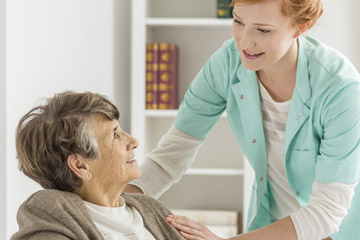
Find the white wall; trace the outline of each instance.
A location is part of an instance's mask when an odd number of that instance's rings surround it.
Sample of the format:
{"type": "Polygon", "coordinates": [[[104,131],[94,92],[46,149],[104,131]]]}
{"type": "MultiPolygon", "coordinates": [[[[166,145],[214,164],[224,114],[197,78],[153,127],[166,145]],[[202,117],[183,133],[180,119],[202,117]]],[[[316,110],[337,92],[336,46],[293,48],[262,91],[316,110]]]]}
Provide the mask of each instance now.
{"type": "MultiPolygon", "coordinates": [[[[353,36],[353,45],[349,47],[350,51],[352,52],[352,56],[350,57],[353,61],[359,72],[360,72],[360,26],[359,28],[360,20],[360,13],[359,15],[360,9],[360,1],[352,1],[353,5],[350,11],[350,16],[346,16],[350,19],[352,18],[352,21],[349,23],[352,27],[353,28],[349,31],[354,33],[353,36]]],[[[346,1],[350,1],[352,0],[348,0],[346,1]]]]}
{"type": "Polygon", "coordinates": [[[309,35],[313,36],[342,52],[346,57],[350,59],[357,69],[360,71],[360,26],[359,28],[360,20],[360,1],[348,0],[335,1],[333,0],[323,0],[324,6],[324,12],[319,21],[314,27],[309,35]]]}
{"type": "Polygon", "coordinates": [[[6,131],[5,115],[6,111],[5,107],[6,93],[6,83],[5,79],[6,75],[5,73],[6,69],[5,62],[5,0],[0,0],[0,239],[5,239],[6,235],[6,226],[5,213],[6,209],[5,205],[6,201],[6,194],[5,196],[6,188],[5,180],[6,178],[6,145],[5,147],[6,131]]]}
{"type": "Polygon", "coordinates": [[[131,61],[131,0],[113,0],[113,26],[114,54],[113,58],[114,72],[114,100],[120,112],[120,123],[122,128],[130,133],[130,97],[131,61]]]}
{"type": "Polygon", "coordinates": [[[67,90],[99,92],[108,96],[114,101],[121,111],[121,124],[125,130],[130,129],[129,122],[129,103],[130,55],[130,1],[108,0],[51,0],[8,0],[6,9],[7,68],[6,104],[7,110],[6,116],[7,124],[6,147],[7,151],[6,182],[7,189],[6,196],[6,206],[7,238],[18,229],[16,221],[16,213],[19,206],[29,195],[40,188],[38,185],[18,171],[15,148],[15,138],[14,134],[17,122],[30,108],[38,104],[45,97],[50,97],[55,93],[67,90]]]}

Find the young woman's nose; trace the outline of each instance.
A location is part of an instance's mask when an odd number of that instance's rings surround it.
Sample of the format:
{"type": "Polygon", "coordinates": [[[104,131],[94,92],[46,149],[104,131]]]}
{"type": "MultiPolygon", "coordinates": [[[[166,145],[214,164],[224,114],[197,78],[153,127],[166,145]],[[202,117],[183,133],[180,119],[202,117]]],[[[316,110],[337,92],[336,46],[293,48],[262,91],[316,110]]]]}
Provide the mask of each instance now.
{"type": "Polygon", "coordinates": [[[241,48],[245,50],[250,50],[256,46],[256,45],[253,34],[250,32],[246,30],[244,30],[241,35],[239,39],[241,48]]]}

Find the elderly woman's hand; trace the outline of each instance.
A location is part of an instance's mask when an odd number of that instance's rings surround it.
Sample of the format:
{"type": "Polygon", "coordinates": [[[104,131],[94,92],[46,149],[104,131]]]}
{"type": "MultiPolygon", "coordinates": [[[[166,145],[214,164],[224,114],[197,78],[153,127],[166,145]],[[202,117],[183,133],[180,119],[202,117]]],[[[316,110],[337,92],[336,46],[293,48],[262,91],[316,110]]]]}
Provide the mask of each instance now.
{"type": "Polygon", "coordinates": [[[166,219],[172,226],[176,228],[185,239],[192,240],[225,240],[217,236],[206,227],[203,225],[184,216],[170,215],[166,217],[166,219]]]}

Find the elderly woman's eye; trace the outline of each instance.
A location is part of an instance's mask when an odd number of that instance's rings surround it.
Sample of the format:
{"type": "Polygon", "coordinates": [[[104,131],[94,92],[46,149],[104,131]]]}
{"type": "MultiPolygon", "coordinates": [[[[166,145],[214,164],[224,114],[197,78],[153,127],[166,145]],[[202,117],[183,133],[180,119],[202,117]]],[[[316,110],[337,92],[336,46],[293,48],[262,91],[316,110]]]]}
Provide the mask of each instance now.
{"type": "Polygon", "coordinates": [[[114,134],[114,139],[117,139],[119,136],[115,131],[114,134]]]}

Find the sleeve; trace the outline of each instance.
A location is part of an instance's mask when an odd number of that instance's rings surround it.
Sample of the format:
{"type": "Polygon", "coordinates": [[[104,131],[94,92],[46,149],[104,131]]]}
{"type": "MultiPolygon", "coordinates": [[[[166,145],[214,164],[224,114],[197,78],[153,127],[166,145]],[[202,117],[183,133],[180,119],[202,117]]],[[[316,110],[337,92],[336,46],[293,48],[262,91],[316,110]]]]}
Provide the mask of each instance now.
{"type": "Polygon", "coordinates": [[[137,186],[147,195],[157,198],[175,182],[179,180],[181,176],[191,165],[198,150],[203,142],[203,140],[191,136],[178,130],[173,125],[166,134],[161,139],[155,149],[146,156],[146,160],[142,166],[142,176],[130,183],[137,186]]]}
{"type": "Polygon", "coordinates": [[[323,138],[322,136],[315,172],[315,180],[320,182],[327,183],[333,182],[352,183],[360,180],[360,91],[359,82],[355,82],[349,83],[342,82],[337,90],[328,96],[321,112],[321,118],[323,129],[323,138]]]}
{"type": "Polygon", "coordinates": [[[226,91],[229,80],[228,67],[228,56],[225,44],[223,47],[213,54],[195,78],[191,84],[178,111],[173,127],[161,139],[157,146],[151,153],[147,155],[145,161],[142,165],[142,176],[138,179],[130,183],[137,186],[146,194],[156,198],[168,189],[173,183],[178,181],[182,175],[190,166],[203,140],[219,118],[220,118],[226,107],[226,91]]]}
{"type": "Polygon", "coordinates": [[[313,191],[310,197],[309,204],[292,213],[290,216],[296,229],[298,240],[323,239],[338,231],[341,223],[351,205],[351,201],[354,195],[354,190],[358,183],[351,184],[335,183],[324,183],[314,182],[313,187],[313,191]]]}
{"type": "Polygon", "coordinates": [[[223,47],[213,54],[195,78],[185,95],[184,100],[181,104],[174,123],[175,127],[181,131],[198,138],[204,139],[216,122],[221,116],[226,107],[227,91],[230,77],[229,76],[229,57],[225,45],[223,47]]]}

